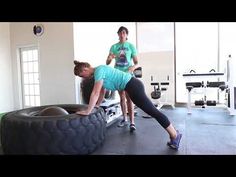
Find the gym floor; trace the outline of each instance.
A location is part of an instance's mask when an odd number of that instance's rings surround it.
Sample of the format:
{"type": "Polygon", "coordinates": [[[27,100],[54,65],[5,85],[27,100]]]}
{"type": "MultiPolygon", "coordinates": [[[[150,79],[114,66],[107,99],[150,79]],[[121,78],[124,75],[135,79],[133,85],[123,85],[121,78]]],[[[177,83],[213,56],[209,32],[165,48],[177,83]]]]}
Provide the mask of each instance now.
{"type": "Polygon", "coordinates": [[[143,118],[142,115],[144,115],[143,111],[137,109],[138,114],[135,118],[135,121],[137,130],[131,134],[128,126],[121,128],[117,127],[117,122],[108,127],[106,139],[103,145],[92,154],[97,155],[229,155],[236,154],[236,116],[230,116],[225,108],[213,107],[208,107],[204,109],[200,108],[192,108],[192,115],[188,115],[186,107],[178,107],[173,110],[170,108],[163,108],[161,111],[168,116],[173,125],[183,134],[179,150],[177,151],[169,148],[166,144],[169,139],[169,137],[167,133],[154,118],[143,118]]]}
{"type": "MultiPolygon", "coordinates": [[[[170,140],[167,133],[154,118],[143,118],[144,113],[140,109],[136,109],[137,113],[135,120],[137,130],[131,134],[129,130],[129,126],[123,127],[121,128],[117,127],[118,121],[111,125],[107,130],[106,138],[102,146],[101,146],[91,155],[231,155],[236,154],[236,116],[230,116],[225,108],[209,107],[204,109],[198,108],[192,108],[192,115],[188,115],[186,107],[177,107],[173,110],[170,108],[164,108],[160,110],[168,116],[173,125],[183,134],[179,150],[177,151],[170,149],[165,143],[170,140]]],[[[0,149],[0,154],[3,154],[1,147],[0,149]]]]}

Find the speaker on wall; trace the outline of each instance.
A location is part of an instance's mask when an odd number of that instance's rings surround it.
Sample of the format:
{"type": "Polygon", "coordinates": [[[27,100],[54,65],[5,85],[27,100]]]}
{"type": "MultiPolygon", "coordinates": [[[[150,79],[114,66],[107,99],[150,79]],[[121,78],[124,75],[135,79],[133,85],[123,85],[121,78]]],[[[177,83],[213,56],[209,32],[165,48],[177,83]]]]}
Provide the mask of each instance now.
{"type": "Polygon", "coordinates": [[[36,24],[38,25],[34,25],[33,28],[33,33],[37,36],[41,36],[44,32],[44,28],[42,24],[36,24]]]}

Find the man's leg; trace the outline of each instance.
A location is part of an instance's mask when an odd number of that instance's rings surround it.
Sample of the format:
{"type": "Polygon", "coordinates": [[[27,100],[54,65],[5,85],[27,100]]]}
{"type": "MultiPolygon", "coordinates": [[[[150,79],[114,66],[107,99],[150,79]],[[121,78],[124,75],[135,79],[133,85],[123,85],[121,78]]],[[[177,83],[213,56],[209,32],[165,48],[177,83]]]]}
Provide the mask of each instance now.
{"type": "Polygon", "coordinates": [[[126,93],[126,98],[127,102],[128,112],[130,119],[130,131],[132,131],[136,130],[134,119],[134,105],[127,92],[126,93]]]}
{"type": "Polygon", "coordinates": [[[122,112],[123,118],[119,124],[118,123],[118,127],[122,127],[128,124],[127,117],[127,113],[126,100],[125,91],[118,91],[118,92],[120,96],[120,103],[122,112]]]}

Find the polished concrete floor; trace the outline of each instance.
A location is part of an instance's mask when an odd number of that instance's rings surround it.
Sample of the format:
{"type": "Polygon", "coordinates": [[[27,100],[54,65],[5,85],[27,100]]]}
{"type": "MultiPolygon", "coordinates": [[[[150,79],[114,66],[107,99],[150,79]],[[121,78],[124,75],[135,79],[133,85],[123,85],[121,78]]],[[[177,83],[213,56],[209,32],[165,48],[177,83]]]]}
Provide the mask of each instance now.
{"type": "Polygon", "coordinates": [[[171,149],[165,144],[169,139],[167,132],[161,127],[155,119],[151,118],[143,118],[142,115],[146,115],[142,111],[138,109],[138,114],[135,119],[137,130],[131,134],[128,126],[121,128],[117,127],[117,122],[110,126],[107,131],[106,139],[103,145],[96,150],[93,154],[98,155],[236,155],[236,116],[230,116],[225,108],[215,107],[208,107],[204,109],[200,108],[193,108],[191,116],[187,114],[187,109],[183,107],[179,107],[174,109],[166,108],[160,110],[169,117],[169,119],[178,130],[183,134],[179,150],[177,151],[171,149]]]}

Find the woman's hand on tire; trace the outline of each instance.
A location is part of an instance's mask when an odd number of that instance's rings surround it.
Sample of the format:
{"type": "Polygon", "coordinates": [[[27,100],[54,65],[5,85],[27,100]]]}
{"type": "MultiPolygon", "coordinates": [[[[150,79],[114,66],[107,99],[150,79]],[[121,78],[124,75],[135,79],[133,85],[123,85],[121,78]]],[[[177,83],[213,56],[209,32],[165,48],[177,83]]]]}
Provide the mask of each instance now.
{"type": "Polygon", "coordinates": [[[83,115],[89,115],[91,113],[86,110],[81,110],[83,111],[77,111],[76,114],[83,115]]]}

